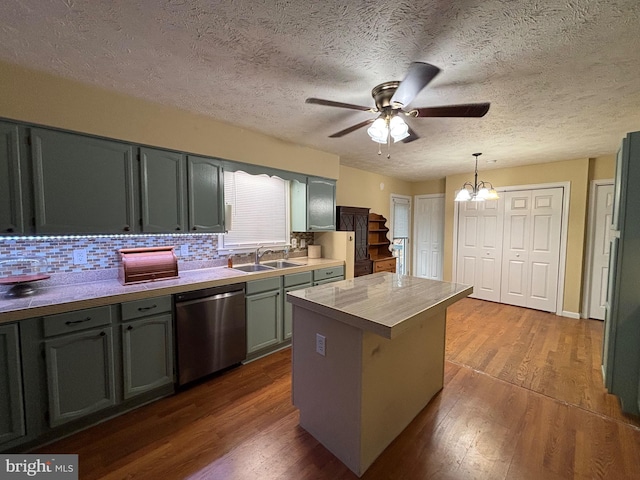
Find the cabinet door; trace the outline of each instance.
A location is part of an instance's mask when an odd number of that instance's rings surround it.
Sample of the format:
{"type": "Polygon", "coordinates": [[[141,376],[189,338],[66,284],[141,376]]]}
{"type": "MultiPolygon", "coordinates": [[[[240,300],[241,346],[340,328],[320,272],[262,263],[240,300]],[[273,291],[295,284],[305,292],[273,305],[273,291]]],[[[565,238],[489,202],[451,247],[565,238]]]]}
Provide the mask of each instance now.
{"type": "Polygon", "coordinates": [[[18,324],[0,325],[0,445],[24,435],[25,431],[23,398],[21,364],[19,354],[18,324]]]}
{"type": "Polygon", "coordinates": [[[281,327],[282,329],[282,309],[281,290],[264,292],[260,294],[246,296],[247,334],[247,353],[252,353],[267,347],[280,343],[282,336],[281,327]]]}
{"type": "Polygon", "coordinates": [[[15,234],[24,232],[21,187],[21,173],[20,164],[18,127],[16,125],[0,122],[0,233],[15,234]]]}
{"type": "Polygon", "coordinates": [[[161,386],[173,383],[172,317],[170,313],[165,314],[130,322],[122,326],[124,385],[124,398],[127,399],[161,386]]]}
{"type": "Polygon", "coordinates": [[[313,231],[336,230],[336,210],[335,206],[336,188],[336,181],[317,178],[309,177],[307,187],[308,203],[307,222],[308,230],[313,231]]]}
{"type": "Polygon", "coordinates": [[[186,232],[186,188],[185,175],[186,165],[184,155],[179,153],[147,148],[140,148],[142,226],[142,231],[146,233],[156,232],[165,233],[186,232]]]}
{"type": "Polygon", "coordinates": [[[36,233],[92,233],[96,234],[133,232],[136,228],[136,206],[137,190],[135,186],[136,174],[134,170],[133,147],[126,144],[79,135],[39,129],[31,129],[35,203],[36,233]]]}
{"type": "Polygon", "coordinates": [[[200,233],[224,233],[224,197],[223,170],[219,161],[208,158],[188,156],[187,162],[188,170],[188,197],[189,219],[189,231],[200,233]]]}
{"type": "Polygon", "coordinates": [[[91,330],[46,341],[45,342],[47,376],[49,395],[50,425],[53,427],[116,404],[115,395],[112,327],[91,330]]]}
{"type": "Polygon", "coordinates": [[[313,286],[312,281],[307,283],[303,284],[285,288],[283,298],[283,339],[285,340],[291,338],[292,334],[292,304],[286,300],[286,293],[291,291],[298,290],[311,287],[313,286]]]}

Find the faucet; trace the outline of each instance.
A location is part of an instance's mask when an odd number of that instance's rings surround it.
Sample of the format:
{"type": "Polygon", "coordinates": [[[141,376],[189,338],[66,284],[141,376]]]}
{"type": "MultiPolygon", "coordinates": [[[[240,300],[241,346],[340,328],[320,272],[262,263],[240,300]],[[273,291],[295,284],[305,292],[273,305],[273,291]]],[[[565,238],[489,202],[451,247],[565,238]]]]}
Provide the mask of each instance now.
{"type": "Polygon", "coordinates": [[[256,249],[255,254],[255,264],[259,264],[261,259],[263,255],[270,253],[273,253],[273,250],[265,250],[264,252],[260,253],[260,251],[263,247],[264,246],[260,246],[256,249]]]}

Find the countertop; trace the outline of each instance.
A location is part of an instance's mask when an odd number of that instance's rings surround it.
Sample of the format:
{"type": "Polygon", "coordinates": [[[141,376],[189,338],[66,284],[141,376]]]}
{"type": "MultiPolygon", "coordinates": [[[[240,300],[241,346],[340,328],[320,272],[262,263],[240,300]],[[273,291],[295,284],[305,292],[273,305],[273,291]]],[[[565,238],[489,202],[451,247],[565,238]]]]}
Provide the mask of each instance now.
{"type": "Polygon", "coordinates": [[[422,317],[443,311],[446,307],[467,296],[473,292],[473,287],[465,285],[383,272],[287,293],[287,300],[291,303],[366,331],[391,339],[406,331],[419,321],[418,316],[422,317]]]}
{"type": "Polygon", "coordinates": [[[293,263],[300,263],[300,266],[264,271],[247,273],[225,267],[210,268],[180,272],[178,278],[128,285],[122,285],[117,279],[40,288],[32,296],[21,298],[0,298],[0,324],[13,321],[117,303],[185,292],[199,289],[244,282],[278,276],[304,272],[326,267],[343,266],[345,261],[329,259],[311,259],[303,257],[288,260],[293,263]]]}

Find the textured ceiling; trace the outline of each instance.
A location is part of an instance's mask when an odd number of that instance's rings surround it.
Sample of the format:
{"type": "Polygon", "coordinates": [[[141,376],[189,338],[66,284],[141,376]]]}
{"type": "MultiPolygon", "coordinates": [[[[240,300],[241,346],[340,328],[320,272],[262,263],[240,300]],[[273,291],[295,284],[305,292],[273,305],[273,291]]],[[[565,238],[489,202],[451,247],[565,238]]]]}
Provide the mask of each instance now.
{"type": "Polygon", "coordinates": [[[67,0],[3,0],[0,4],[0,59],[202,114],[291,141],[340,155],[342,164],[410,180],[428,179],[473,170],[473,152],[484,152],[482,159],[498,161],[494,164],[481,163],[479,170],[612,154],[625,132],[640,129],[640,2],[636,0],[380,0],[376,1],[292,0],[149,0],[145,1],[67,0]],[[418,118],[410,124],[422,139],[411,143],[391,145],[391,159],[376,154],[378,149],[363,129],[333,140],[328,135],[369,118],[372,114],[303,103],[310,96],[373,107],[370,90],[382,81],[401,80],[412,61],[429,62],[443,70],[410,104],[417,107],[488,101],[492,106],[486,117],[472,119],[418,118]]]}

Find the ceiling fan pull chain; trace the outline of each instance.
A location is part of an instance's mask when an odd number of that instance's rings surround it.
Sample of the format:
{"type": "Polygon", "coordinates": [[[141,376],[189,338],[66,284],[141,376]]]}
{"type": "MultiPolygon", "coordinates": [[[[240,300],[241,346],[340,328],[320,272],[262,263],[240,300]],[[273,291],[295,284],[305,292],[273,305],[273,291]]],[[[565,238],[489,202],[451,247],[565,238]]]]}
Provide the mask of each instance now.
{"type": "Polygon", "coordinates": [[[378,151],[378,155],[381,155],[382,151],[381,153],[381,143],[378,143],[378,148],[379,146],[378,151]]]}

